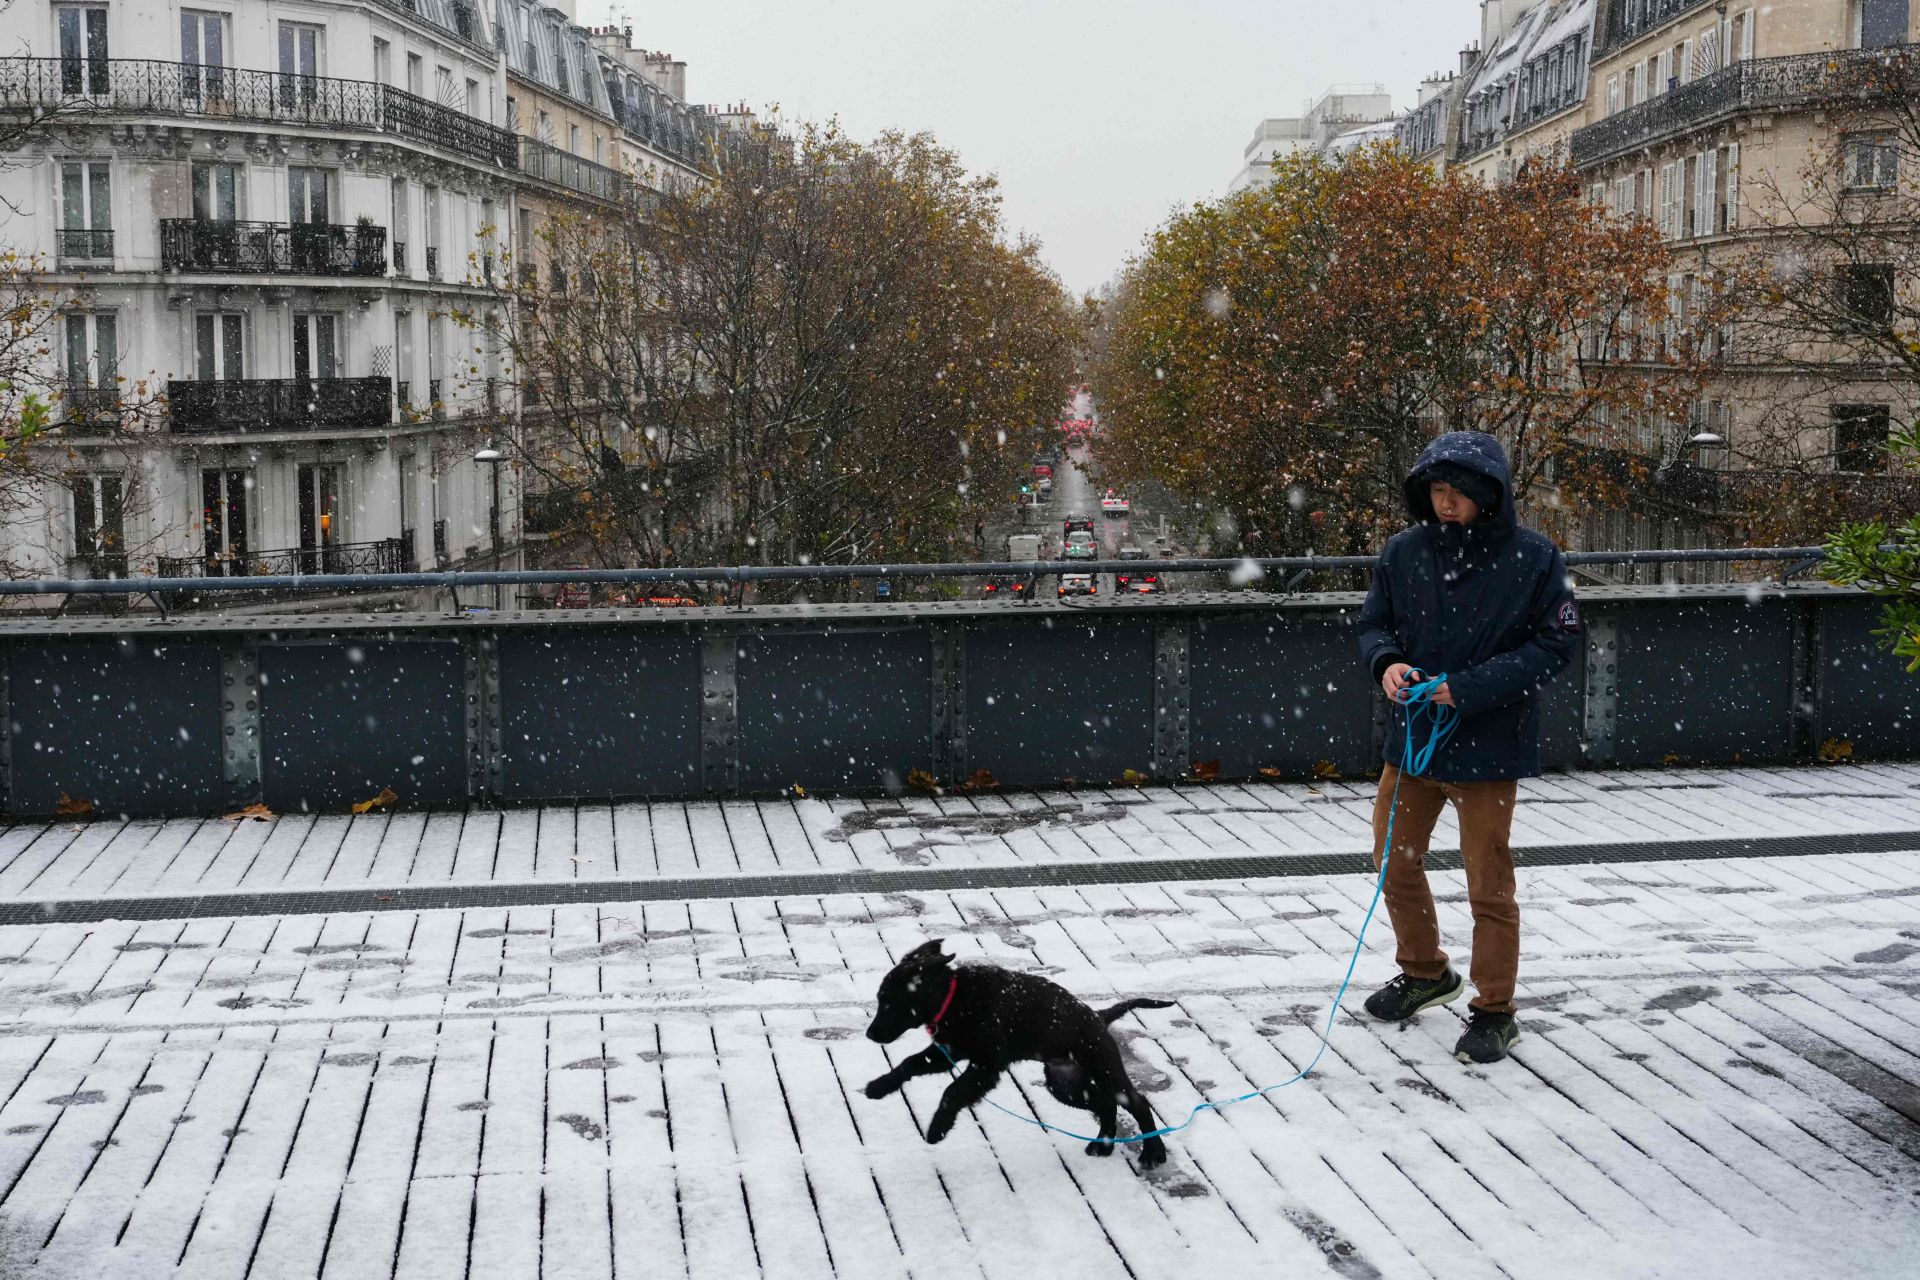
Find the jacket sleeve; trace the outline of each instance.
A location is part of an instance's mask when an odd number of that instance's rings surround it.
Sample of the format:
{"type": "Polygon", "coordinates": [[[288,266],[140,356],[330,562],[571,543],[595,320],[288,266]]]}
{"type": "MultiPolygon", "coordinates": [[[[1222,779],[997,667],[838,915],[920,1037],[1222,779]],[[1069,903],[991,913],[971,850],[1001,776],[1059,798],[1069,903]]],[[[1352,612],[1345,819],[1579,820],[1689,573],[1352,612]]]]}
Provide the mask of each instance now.
{"type": "Polygon", "coordinates": [[[1395,631],[1396,616],[1388,581],[1391,575],[1388,553],[1383,553],[1360,614],[1359,623],[1359,643],[1361,658],[1377,684],[1388,665],[1407,661],[1395,631]]]}
{"type": "Polygon", "coordinates": [[[1543,687],[1568,665],[1579,642],[1581,627],[1577,607],[1568,584],[1568,572],[1563,554],[1555,548],[1548,569],[1536,586],[1529,613],[1530,630],[1523,643],[1464,671],[1449,674],[1448,685],[1459,714],[1470,715],[1509,703],[1543,687]]]}

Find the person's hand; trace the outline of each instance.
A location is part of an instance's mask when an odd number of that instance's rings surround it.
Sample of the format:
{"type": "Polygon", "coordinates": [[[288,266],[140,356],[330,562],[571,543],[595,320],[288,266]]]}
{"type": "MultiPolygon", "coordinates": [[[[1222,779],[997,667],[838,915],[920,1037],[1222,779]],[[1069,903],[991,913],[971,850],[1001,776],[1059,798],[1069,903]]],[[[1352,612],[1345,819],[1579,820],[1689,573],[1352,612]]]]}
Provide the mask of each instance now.
{"type": "Polygon", "coordinates": [[[1442,682],[1430,695],[1429,699],[1433,704],[1452,707],[1454,703],[1449,684],[1442,682]]]}
{"type": "Polygon", "coordinates": [[[1400,702],[1402,691],[1420,674],[1417,669],[1406,663],[1393,663],[1384,671],[1381,683],[1384,692],[1391,702],[1400,702]]]}

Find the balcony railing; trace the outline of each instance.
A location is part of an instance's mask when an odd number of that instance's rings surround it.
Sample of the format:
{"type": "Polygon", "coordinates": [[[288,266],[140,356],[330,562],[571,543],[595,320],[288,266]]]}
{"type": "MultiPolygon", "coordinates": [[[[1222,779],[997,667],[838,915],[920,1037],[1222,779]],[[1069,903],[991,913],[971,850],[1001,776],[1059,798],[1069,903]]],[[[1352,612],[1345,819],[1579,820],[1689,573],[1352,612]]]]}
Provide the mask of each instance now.
{"type": "Polygon", "coordinates": [[[405,276],[409,274],[407,260],[407,241],[394,240],[392,244],[392,265],[394,273],[399,276],[405,276]]]}
{"type": "Polygon", "coordinates": [[[69,383],[62,395],[65,422],[70,425],[104,428],[111,428],[118,425],[122,407],[119,389],[113,386],[101,387],[78,383],[69,383]]]}
{"type": "Polygon", "coordinates": [[[387,376],[326,379],[173,380],[168,385],[171,430],[177,434],[236,434],[276,432],[374,429],[390,425],[392,382],[387,376]]]}
{"type": "Polygon", "coordinates": [[[1863,106],[1894,102],[1920,91],[1920,46],[1905,45],[1879,49],[1825,52],[1741,61],[1574,132],[1569,149],[1573,164],[1582,169],[1747,111],[1852,103],[1863,106]]]}
{"type": "Polygon", "coordinates": [[[56,251],[58,260],[63,263],[84,262],[111,262],[114,256],[114,232],[109,230],[63,228],[56,230],[56,251]]]}
{"type": "Polygon", "coordinates": [[[97,112],[257,121],[396,135],[507,169],[519,167],[519,138],[510,132],[394,87],[370,82],[135,59],[79,60],[39,57],[0,57],[0,111],[64,107],[77,101],[97,112]]]}
{"type": "Polygon", "coordinates": [[[521,142],[520,168],[524,176],[553,183],[581,193],[611,201],[623,199],[632,180],[619,171],[572,154],[533,138],[522,137],[521,142]]]}
{"type": "Polygon", "coordinates": [[[434,522],[432,528],[432,541],[436,567],[443,566],[450,562],[447,520],[439,519],[434,522]]]}
{"type": "Polygon", "coordinates": [[[202,577],[253,577],[300,574],[379,574],[408,572],[408,559],[402,538],[395,538],[359,543],[339,543],[315,547],[258,551],[214,552],[202,556],[158,557],[157,576],[165,578],[202,577]]]}
{"type": "Polygon", "coordinates": [[[378,226],[219,221],[175,218],[160,221],[162,264],[165,269],[207,273],[290,274],[325,276],[377,277],[385,274],[386,229],[378,226]]]}
{"type": "Polygon", "coordinates": [[[437,281],[440,277],[439,250],[437,246],[428,246],[424,252],[426,277],[430,280],[437,281]]]}

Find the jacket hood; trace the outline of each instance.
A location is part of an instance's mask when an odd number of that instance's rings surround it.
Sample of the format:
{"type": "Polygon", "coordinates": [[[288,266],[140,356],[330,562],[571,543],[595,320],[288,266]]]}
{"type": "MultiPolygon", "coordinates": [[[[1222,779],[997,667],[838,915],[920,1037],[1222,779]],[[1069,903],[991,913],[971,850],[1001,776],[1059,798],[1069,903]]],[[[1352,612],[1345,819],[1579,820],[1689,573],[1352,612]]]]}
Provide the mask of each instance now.
{"type": "Polygon", "coordinates": [[[1511,533],[1518,524],[1512,497],[1509,462],[1497,438],[1482,432],[1457,431],[1440,435],[1428,445],[1408,474],[1404,489],[1409,513],[1416,523],[1431,527],[1439,524],[1428,490],[1427,474],[1437,463],[1450,462],[1483,476],[1497,485],[1501,496],[1497,506],[1492,512],[1484,512],[1476,527],[1484,528],[1497,540],[1511,533]]]}

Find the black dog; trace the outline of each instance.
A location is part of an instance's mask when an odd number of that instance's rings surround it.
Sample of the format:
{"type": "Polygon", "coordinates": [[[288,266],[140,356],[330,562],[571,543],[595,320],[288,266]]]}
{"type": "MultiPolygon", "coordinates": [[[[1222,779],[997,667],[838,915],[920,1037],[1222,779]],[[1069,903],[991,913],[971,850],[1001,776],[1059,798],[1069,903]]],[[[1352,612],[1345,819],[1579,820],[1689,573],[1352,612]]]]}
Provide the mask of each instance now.
{"type": "MultiPolygon", "coordinates": [[[[938,939],[921,945],[904,957],[880,983],[876,1016],[865,1034],[876,1043],[889,1043],[914,1026],[926,1026],[937,1042],[866,1085],[868,1098],[884,1098],[915,1076],[947,1071],[951,1062],[940,1046],[968,1066],[947,1088],[924,1133],[928,1143],[938,1143],[948,1134],[961,1111],[984,1099],[1013,1061],[1042,1061],[1048,1090],[1059,1102],[1094,1113],[1103,1140],[1117,1135],[1117,1105],[1123,1103],[1143,1134],[1156,1127],[1150,1107],[1128,1077],[1122,1055],[1106,1025],[1136,1008],[1172,1008],[1172,1001],[1130,999],[1098,1013],[1050,980],[986,965],[955,966],[938,939]]],[[[1167,1150],[1159,1137],[1140,1142],[1142,1168],[1163,1165],[1167,1150]]],[[[1107,1156],[1114,1150],[1112,1142],[1094,1140],[1086,1148],[1088,1155],[1107,1156]]]]}

